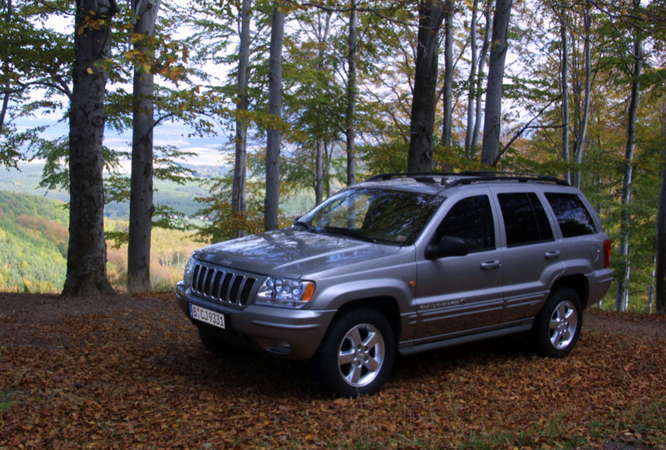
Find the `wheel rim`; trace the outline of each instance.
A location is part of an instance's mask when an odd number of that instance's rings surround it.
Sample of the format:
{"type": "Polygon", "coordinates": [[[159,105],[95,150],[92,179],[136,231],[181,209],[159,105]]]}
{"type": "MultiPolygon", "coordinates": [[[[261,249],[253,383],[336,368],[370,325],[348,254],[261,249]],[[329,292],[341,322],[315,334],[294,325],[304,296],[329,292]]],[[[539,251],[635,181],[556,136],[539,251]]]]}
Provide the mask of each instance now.
{"type": "Polygon", "coordinates": [[[347,384],[353,387],[362,387],[371,383],[378,375],[384,362],[385,356],[385,345],[383,337],[380,332],[375,326],[368,324],[359,324],[350,329],[342,340],[338,354],[338,366],[340,374],[347,384]]]}
{"type": "Polygon", "coordinates": [[[550,340],[552,345],[557,349],[562,349],[568,347],[574,338],[578,323],[578,314],[573,302],[566,300],[557,305],[551,317],[550,324],[550,340]]]}

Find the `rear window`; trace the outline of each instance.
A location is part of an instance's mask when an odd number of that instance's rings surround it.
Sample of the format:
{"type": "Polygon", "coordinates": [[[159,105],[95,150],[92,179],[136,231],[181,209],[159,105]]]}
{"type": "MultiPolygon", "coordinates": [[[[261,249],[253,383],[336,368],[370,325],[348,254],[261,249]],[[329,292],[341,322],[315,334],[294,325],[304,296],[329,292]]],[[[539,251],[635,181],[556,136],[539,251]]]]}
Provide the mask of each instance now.
{"type": "Polygon", "coordinates": [[[548,218],[540,201],[535,193],[504,193],[498,195],[505,228],[508,247],[524,245],[539,242],[553,241],[553,233],[548,218]]]}
{"type": "Polygon", "coordinates": [[[546,193],[545,195],[555,214],[561,231],[564,238],[593,234],[597,233],[597,229],[593,219],[579,195],[575,194],[551,193],[546,193]]]}

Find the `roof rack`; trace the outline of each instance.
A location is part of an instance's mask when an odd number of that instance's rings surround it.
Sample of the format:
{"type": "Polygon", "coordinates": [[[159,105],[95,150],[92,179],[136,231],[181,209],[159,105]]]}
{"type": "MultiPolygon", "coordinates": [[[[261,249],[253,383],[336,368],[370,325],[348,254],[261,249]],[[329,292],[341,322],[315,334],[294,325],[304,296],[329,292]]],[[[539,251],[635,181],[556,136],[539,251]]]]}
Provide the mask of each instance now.
{"type": "Polygon", "coordinates": [[[504,172],[482,171],[464,171],[459,173],[449,172],[411,172],[382,174],[374,176],[365,181],[384,181],[401,178],[412,178],[424,182],[436,183],[437,181],[433,177],[457,177],[445,185],[448,187],[464,184],[469,184],[484,181],[509,180],[520,182],[539,182],[552,183],[565,186],[569,186],[568,182],[553,176],[504,172]]]}

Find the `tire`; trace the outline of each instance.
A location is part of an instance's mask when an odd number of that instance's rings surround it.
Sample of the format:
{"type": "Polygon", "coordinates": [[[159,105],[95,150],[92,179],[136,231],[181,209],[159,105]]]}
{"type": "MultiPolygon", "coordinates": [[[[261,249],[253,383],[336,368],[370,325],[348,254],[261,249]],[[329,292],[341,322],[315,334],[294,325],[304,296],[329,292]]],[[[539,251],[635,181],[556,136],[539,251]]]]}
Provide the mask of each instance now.
{"type": "Polygon", "coordinates": [[[204,324],[201,325],[197,324],[197,328],[202,342],[207,350],[219,357],[237,357],[243,355],[244,353],[243,349],[231,344],[222,336],[220,332],[209,326],[204,324]]]}
{"type": "Polygon", "coordinates": [[[327,394],[350,398],[376,393],[385,382],[390,372],[395,356],[395,342],[392,328],[385,316],[373,309],[356,309],[348,312],[335,320],[329,329],[311,363],[311,373],[314,380],[327,394]]]}
{"type": "Polygon", "coordinates": [[[572,288],[563,287],[552,292],[542,309],[537,316],[533,325],[531,336],[537,352],[543,356],[557,358],[564,358],[574,349],[579,337],[583,322],[583,313],[580,298],[572,288]]]}

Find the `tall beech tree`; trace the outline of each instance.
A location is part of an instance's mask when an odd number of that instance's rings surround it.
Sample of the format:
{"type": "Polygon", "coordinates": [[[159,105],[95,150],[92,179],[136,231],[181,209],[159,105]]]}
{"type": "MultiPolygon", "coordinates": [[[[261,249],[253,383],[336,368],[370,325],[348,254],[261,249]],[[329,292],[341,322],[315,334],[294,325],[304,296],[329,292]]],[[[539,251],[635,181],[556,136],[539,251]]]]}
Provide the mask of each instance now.
{"type": "Polygon", "coordinates": [[[411,115],[407,172],[427,172],[432,169],[433,161],[433,137],[437,96],[438,55],[439,47],[439,31],[447,10],[444,1],[422,0],[419,4],[419,27],[417,37],[417,52],[411,115]]]}
{"type": "Polygon", "coordinates": [[[154,116],[154,79],[152,63],[154,56],[150,54],[154,45],[151,41],[155,34],[155,28],[160,0],[132,0],[132,6],[136,19],[133,36],[134,49],[147,57],[147,64],[135,64],[133,91],[133,131],[131,169],[131,186],[129,218],[128,267],[128,289],[130,293],[151,290],[150,265],[152,218],[155,209],[153,203],[153,130],[155,125],[154,116]]]}
{"type": "Polygon", "coordinates": [[[284,35],[285,13],[281,10],[282,4],[276,3],[273,10],[271,33],[269,67],[269,105],[268,112],[272,117],[272,122],[267,131],[267,143],[265,164],[266,168],[266,190],[264,204],[264,225],[266,231],[278,229],[279,214],[280,182],[280,158],[281,136],[279,120],[281,122],[282,114],[282,54],[284,35]]]}
{"type": "Polygon", "coordinates": [[[109,283],[106,271],[106,246],[104,236],[104,218],[103,141],[105,120],[104,111],[105,91],[108,74],[103,62],[110,56],[110,27],[113,16],[119,11],[115,0],[77,0],[75,22],[75,58],[73,68],[73,86],[70,111],[69,155],[70,175],[70,205],[69,242],[67,260],[67,274],[62,296],[113,294],[116,292],[109,283]]]}
{"type": "Polygon", "coordinates": [[[488,166],[495,167],[498,161],[500,139],[503,83],[506,55],[508,48],[507,39],[511,8],[514,0],[497,0],[495,7],[489,64],[484,121],[484,129],[481,153],[481,162],[488,166]]]}

